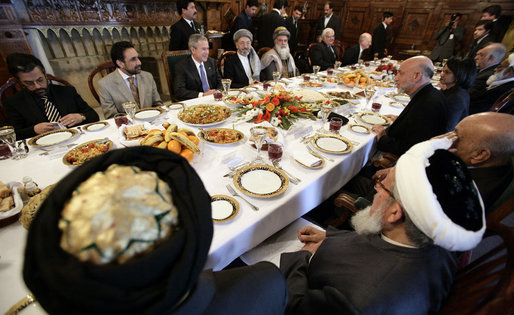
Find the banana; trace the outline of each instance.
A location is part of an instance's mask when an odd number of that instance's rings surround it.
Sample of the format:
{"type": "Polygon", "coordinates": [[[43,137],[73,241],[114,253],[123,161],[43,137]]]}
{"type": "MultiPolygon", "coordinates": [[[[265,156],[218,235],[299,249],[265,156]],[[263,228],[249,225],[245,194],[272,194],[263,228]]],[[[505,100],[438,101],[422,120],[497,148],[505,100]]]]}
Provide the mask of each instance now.
{"type": "Polygon", "coordinates": [[[178,129],[179,133],[180,131],[184,132],[189,136],[193,135],[194,136],[195,134],[191,129],[187,128],[180,128],[178,129]]]}
{"type": "Polygon", "coordinates": [[[154,130],[150,132],[149,132],[148,136],[157,135],[162,135],[162,131],[158,130],[154,130]]]}
{"type": "Polygon", "coordinates": [[[163,123],[162,124],[163,128],[166,129],[170,126],[170,123],[166,122],[165,122],[163,123]]]}
{"type": "Polygon", "coordinates": [[[147,137],[141,141],[141,145],[150,146],[151,146],[156,143],[160,142],[164,140],[162,134],[158,135],[154,135],[147,137]]]}
{"type": "Polygon", "coordinates": [[[167,147],[167,142],[163,141],[156,147],[162,149],[166,149],[167,147]]]}
{"type": "Polygon", "coordinates": [[[173,132],[177,132],[178,128],[179,127],[175,124],[170,124],[167,129],[165,135],[165,141],[168,142],[171,140],[170,134],[173,132]]]}
{"type": "Polygon", "coordinates": [[[188,137],[181,134],[177,132],[172,132],[170,135],[171,138],[175,140],[176,140],[196,154],[200,153],[200,151],[196,144],[191,141],[188,137]]]}

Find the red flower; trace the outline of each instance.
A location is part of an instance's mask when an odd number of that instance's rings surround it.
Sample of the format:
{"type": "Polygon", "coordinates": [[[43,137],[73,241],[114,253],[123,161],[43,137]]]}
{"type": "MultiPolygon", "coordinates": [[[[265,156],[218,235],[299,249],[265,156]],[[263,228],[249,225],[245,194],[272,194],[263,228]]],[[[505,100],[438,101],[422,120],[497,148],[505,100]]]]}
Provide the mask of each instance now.
{"type": "Polygon", "coordinates": [[[278,106],[280,104],[280,100],[276,97],[270,102],[276,106],[278,106]]]}
{"type": "Polygon", "coordinates": [[[294,106],[291,106],[287,108],[292,112],[295,113],[298,111],[298,108],[294,106]]]}

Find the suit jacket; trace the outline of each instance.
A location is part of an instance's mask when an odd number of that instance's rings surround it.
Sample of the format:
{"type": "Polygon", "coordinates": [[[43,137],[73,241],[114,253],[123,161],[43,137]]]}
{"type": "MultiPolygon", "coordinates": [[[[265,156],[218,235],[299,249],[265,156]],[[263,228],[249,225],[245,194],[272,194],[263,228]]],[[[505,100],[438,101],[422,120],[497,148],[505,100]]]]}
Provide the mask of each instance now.
{"type": "MultiPolygon", "coordinates": [[[[98,93],[100,98],[100,102],[106,119],[111,118],[117,113],[125,113],[122,104],[126,102],[135,102],[135,100],[130,89],[117,69],[103,78],[98,83],[98,93]]],[[[136,83],[139,94],[140,102],[140,108],[142,108],[163,105],[153,77],[151,73],[142,70],[141,73],[136,75],[136,83]]]]}
{"type": "Polygon", "coordinates": [[[469,110],[470,98],[469,93],[463,88],[457,85],[456,85],[451,88],[443,91],[443,93],[446,97],[448,106],[447,107],[448,119],[447,130],[453,130],[457,124],[459,122],[469,114],[469,110]]]}
{"type": "Polygon", "coordinates": [[[479,42],[481,43],[477,43],[477,40],[474,41],[470,50],[466,58],[468,58],[474,60],[475,57],[477,52],[481,49],[488,45],[492,40],[491,36],[487,35],[479,42]]]}
{"type": "MultiPolygon", "coordinates": [[[[203,92],[201,79],[192,57],[186,57],[176,65],[173,83],[174,97],[178,100],[186,100],[198,97],[199,93],[203,92]]],[[[209,57],[207,61],[204,63],[204,67],[209,85],[210,89],[221,89],[222,87],[221,78],[217,70],[215,60],[209,57]]]]}
{"type": "MultiPolygon", "coordinates": [[[[437,42],[430,55],[429,58],[434,61],[440,61],[444,59],[447,59],[454,55],[454,48],[456,43],[461,41],[464,35],[464,29],[462,26],[458,26],[454,29],[449,27],[442,27],[434,37],[437,42]],[[453,38],[450,39],[451,34],[453,34],[453,38]]],[[[375,38],[372,39],[375,41],[375,38]]]]}
{"type": "Polygon", "coordinates": [[[490,208],[502,195],[513,180],[513,166],[511,162],[506,165],[487,167],[481,167],[469,168],[470,175],[476,184],[484,203],[484,206],[487,214],[496,208],[490,208]]]}
{"type": "MultiPolygon", "coordinates": [[[[342,59],[342,66],[354,64],[358,62],[359,56],[360,47],[359,44],[353,46],[346,50],[344,55],[342,59]]],[[[364,51],[363,50],[362,55],[364,55],[364,51]]]]}
{"type": "Polygon", "coordinates": [[[283,314],[288,298],[287,287],[283,276],[278,268],[269,262],[260,262],[255,265],[218,271],[206,270],[201,273],[194,288],[184,302],[170,313],[178,315],[201,314],[283,314]]]}
{"type": "Polygon", "coordinates": [[[236,88],[240,88],[249,85],[249,81],[243,66],[239,57],[237,53],[226,58],[224,65],[224,78],[228,78],[232,80],[231,87],[236,88]]]}
{"type": "Polygon", "coordinates": [[[231,39],[233,35],[233,34],[240,29],[245,29],[249,30],[252,34],[254,34],[254,30],[252,18],[248,16],[244,10],[236,17],[236,18],[232,27],[231,32],[231,39]]]}
{"type": "Polygon", "coordinates": [[[310,53],[310,58],[313,65],[319,65],[321,71],[325,70],[329,68],[333,68],[336,60],[335,49],[333,53],[323,41],[321,43],[312,47],[310,53]]]}
{"type": "Polygon", "coordinates": [[[169,49],[170,51],[181,50],[188,50],[188,42],[190,35],[200,32],[200,24],[195,21],[193,21],[196,28],[195,32],[188,22],[182,18],[177,22],[171,26],[170,31],[170,38],[169,49]]]}
{"type": "Polygon", "coordinates": [[[484,93],[477,97],[471,98],[470,102],[469,111],[470,115],[473,114],[488,111],[494,103],[501,95],[510,90],[514,88],[514,81],[510,81],[501,85],[495,87],[495,88],[488,90],[486,89],[484,93]]]}
{"type": "Polygon", "coordinates": [[[378,53],[378,58],[383,58],[384,56],[384,50],[386,47],[386,41],[387,33],[382,22],[374,29],[372,36],[372,54],[378,53]]]}
{"type": "Polygon", "coordinates": [[[259,20],[258,37],[257,35],[258,43],[258,48],[266,47],[270,47],[270,48],[274,47],[273,33],[276,28],[280,26],[285,26],[285,21],[281,15],[277,11],[273,10],[268,13],[261,16],[259,20]]]}
{"type": "Polygon", "coordinates": [[[285,20],[286,27],[290,33],[291,35],[289,39],[289,46],[291,54],[294,56],[295,53],[297,48],[298,39],[299,21],[297,21],[297,25],[295,26],[294,22],[294,18],[291,16],[285,20]]]}
{"type": "Polygon", "coordinates": [[[478,72],[472,86],[468,89],[468,91],[470,95],[471,100],[479,98],[481,95],[485,93],[487,86],[486,82],[490,76],[494,73],[494,71],[498,65],[498,64],[489,67],[478,72]]]}
{"type": "Polygon", "coordinates": [[[378,149],[384,152],[389,152],[399,156],[406,152],[412,146],[418,143],[447,132],[447,101],[444,95],[430,84],[428,84],[418,91],[392,125],[386,129],[386,134],[380,138],[377,144],[378,149]]]}
{"type": "MultiPolygon", "coordinates": [[[[44,111],[37,103],[32,93],[24,89],[5,100],[5,106],[8,120],[15,129],[16,136],[18,140],[35,136],[34,125],[48,121],[44,111]]],[[[93,109],[83,100],[74,87],[64,86],[49,84],[48,89],[49,98],[57,109],[62,117],[68,114],[75,113],[83,114],[86,118],[81,124],[98,121],[99,117],[95,110],[93,109]]]]}
{"type": "Polygon", "coordinates": [[[322,13],[322,16],[318,19],[317,24],[316,31],[316,35],[321,35],[322,31],[326,28],[331,28],[334,30],[335,34],[335,39],[338,40],[340,39],[341,25],[341,18],[333,13],[326,26],[324,26],[324,21],[325,17],[322,13]]]}

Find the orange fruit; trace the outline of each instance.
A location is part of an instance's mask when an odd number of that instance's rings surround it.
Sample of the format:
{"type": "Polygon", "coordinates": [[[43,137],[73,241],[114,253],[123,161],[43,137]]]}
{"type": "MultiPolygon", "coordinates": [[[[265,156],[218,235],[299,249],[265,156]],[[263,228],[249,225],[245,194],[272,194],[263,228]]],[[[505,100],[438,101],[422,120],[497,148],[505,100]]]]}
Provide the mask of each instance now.
{"type": "Polygon", "coordinates": [[[188,162],[190,162],[192,161],[194,157],[194,153],[191,150],[187,149],[183,149],[180,153],[180,155],[184,157],[188,162]]]}
{"type": "Polygon", "coordinates": [[[180,154],[180,153],[182,149],[182,145],[176,140],[170,140],[172,141],[168,142],[167,149],[175,153],[180,154]]]}
{"type": "Polygon", "coordinates": [[[161,132],[163,131],[159,129],[153,129],[149,131],[149,133],[152,132],[156,131],[161,132]]]}
{"type": "Polygon", "coordinates": [[[359,84],[363,84],[366,83],[367,79],[365,77],[361,77],[359,81],[361,83],[359,84]]]}
{"type": "Polygon", "coordinates": [[[196,136],[192,135],[187,137],[190,139],[188,140],[190,140],[197,145],[199,144],[199,140],[196,136]]]}
{"type": "Polygon", "coordinates": [[[186,132],[182,131],[178,131],[178,133],[183,135],[187,137],[188,135],[186,132]]]}
{"type": "Polygon", "coordinates": [[[274,110],[275,106],[274,104],[270,103],[268,103],[265,108],[270,112],[274,110]]]}
{"type": "Polygon", "coordinates": [[[348,84],[349,83],[351,82],[350,78],[344,78],[344,83],[348,84]]]}

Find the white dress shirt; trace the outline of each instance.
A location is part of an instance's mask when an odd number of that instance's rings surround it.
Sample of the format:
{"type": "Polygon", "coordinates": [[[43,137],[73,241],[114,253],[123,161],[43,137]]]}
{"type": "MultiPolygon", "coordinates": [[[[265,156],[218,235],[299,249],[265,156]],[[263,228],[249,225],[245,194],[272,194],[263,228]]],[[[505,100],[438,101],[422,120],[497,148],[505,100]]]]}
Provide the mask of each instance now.
{"type": "Polygon", "coordinates": [[[327,27],[327,25],[329,21],[333,14],[332,14],[328,17],[325,16],[324,21],[324,27],[327,27]]]}
{"type": "Polygon", "coordinates": [[[132,77],[134,78],[134,83],[136,87],[138,87],[137,82],[136,75],[128,75],[126,74],[118,68],[117,70],[118,70],[124,81],[129,89],[130,90],[131,90],[130,83],[128,80],[131,76],[132,77]]]}
{"type": "Polygon", "coordinates": [[[251,68],[248,57],[247,56],[243,56],[238,53],[237,54],[242,64],[249,81],[250,84],[253,80],[252,77],[251,73],[252,74],[251,68]]]}

